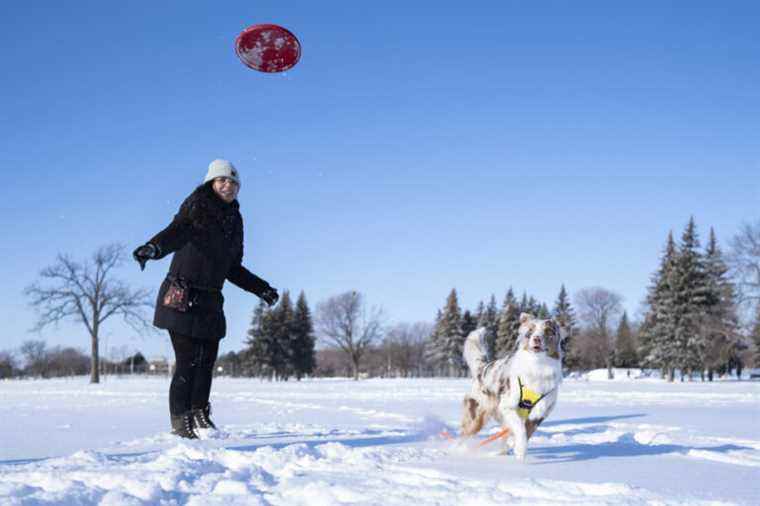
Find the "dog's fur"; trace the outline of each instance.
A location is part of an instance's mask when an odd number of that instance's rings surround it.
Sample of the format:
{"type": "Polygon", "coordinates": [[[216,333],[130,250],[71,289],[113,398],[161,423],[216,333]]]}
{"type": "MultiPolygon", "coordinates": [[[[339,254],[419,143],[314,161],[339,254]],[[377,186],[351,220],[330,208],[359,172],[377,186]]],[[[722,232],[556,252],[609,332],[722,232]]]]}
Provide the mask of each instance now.
{"type": "Polygon", "coordinates": [[[562,341],[566,336],[566,331],[561,324],[552,319],[538,319],[524,312],[520,317],[520,323],[515,353],[489,363],[483,338],[486,329],[480,328],[469,334],[464,345],[464,358],[470,370],[473,380],[471,392],[465,396],[463,404],[462,435],[469,436],[476,435],[490,418],[494,418],[502,429],[510,429],[511,439],[504,438],[504,452],[513,443],[515,456],[519,459],[524,459],[527,449],[527,441],[539,425],[552,411],[558,396],[558,388],[562,378],[562,341]],[[539,394],[548,394],[530,410],[526,421],[518,415],[518,406],[521,396],[518,377],[525,387],[539,394]]]}

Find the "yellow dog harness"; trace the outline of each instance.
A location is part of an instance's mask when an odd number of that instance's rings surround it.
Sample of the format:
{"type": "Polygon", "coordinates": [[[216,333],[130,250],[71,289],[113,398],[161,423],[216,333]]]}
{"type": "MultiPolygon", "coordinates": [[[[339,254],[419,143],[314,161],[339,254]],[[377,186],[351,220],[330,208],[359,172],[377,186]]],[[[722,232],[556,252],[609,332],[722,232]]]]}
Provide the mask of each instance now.
{"type": "Polygon", "coordinates": [[[520,399],[518,405],[518,416],[524,420],[527,420],[531,410],[535,407],[534,406],[555,389],[550,390],[550,391],[540,395],[524,386],[519,376],[518,377],[518,382],[520,389],[520,399]]]}

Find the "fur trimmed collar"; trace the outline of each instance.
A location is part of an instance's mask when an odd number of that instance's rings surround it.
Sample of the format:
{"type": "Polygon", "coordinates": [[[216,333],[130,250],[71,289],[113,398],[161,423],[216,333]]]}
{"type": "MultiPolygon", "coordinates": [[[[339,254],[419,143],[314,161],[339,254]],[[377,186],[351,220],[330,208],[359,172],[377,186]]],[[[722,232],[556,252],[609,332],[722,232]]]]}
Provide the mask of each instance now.
{"type": "Polygon", "coordinates": [[[191,194],[190,198],[202,200],[212,208],[221,210],[223,212],[227,211],[230,209],[239,210],[239,203],[237,199],[230,203],[227,203],[218,196],[212,187],[211,182],[198,186],[191,194]]]}

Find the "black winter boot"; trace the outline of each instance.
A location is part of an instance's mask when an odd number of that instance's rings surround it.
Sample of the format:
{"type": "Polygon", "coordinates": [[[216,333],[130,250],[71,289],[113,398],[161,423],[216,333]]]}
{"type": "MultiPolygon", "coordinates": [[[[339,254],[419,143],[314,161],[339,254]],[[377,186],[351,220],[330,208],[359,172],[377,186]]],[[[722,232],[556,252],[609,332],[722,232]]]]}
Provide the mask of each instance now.
{"type": "Polygon", "coordinates": [[[198,436],[193,425],[193,417],[191,411],[188,411],[179,416],[171,415],[172,434],[176,435],[182,438],[191,439],[198,439],[198,436]]]}
{"type": "Polygon", "coordinates": [[[193,423],[195,428],[202,429],[212,429],[216,430],[217,428],[210,418],[211,411],[210,403],[203,408],[197,408],[192,410],[192,417],[193,423]]]}

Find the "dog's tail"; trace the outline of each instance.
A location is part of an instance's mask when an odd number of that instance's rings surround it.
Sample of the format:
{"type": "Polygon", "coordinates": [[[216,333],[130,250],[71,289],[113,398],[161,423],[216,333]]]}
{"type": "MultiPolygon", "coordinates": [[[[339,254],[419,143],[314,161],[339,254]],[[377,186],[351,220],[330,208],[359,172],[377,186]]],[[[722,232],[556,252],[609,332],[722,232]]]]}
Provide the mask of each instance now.
{"type": "Polygon", "coordinates": [[[468,366],[472,376],[475,377],[479,374],[484,365],[488,362],[487,347],[485,341],[486,327],[480,327],[469,334],[466,339],[464,344],[463,351],[464,359],[468,366]]]}

